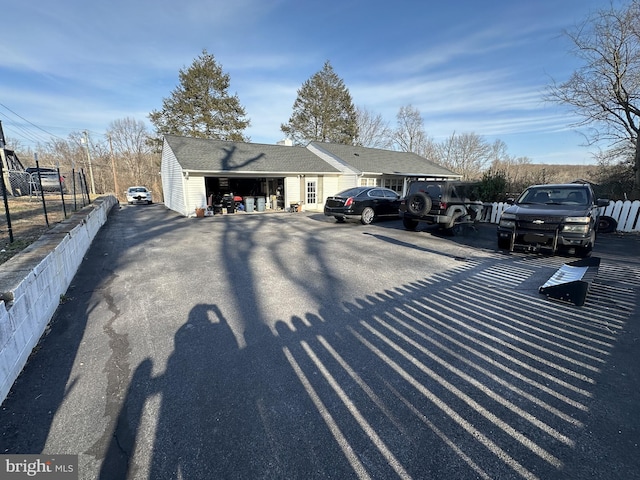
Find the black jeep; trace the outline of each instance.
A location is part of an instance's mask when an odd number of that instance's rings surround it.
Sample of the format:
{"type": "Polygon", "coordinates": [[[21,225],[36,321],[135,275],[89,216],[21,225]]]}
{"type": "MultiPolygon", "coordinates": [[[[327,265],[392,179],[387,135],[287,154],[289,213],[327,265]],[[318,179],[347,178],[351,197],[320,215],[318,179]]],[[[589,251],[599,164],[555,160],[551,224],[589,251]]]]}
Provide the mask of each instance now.
{"type": "Polygon", "coordinates": [[[406,196],[401,200],[399,212],[406,230],[415,230],[421,221],[432,225],[438,225],[454,236],[461,225],[479,220],[482,212],[482,203],[478,198],[478,184],[460,181],[444,180],[430,180],[416,179],[409,182],[406,196]]]}
{"type": "Polygon", "coordinates": [[[567,184],[533,185],[529,187],[514,201],[508,201],[512,204],[502,213],[497,230],[498,248],[512,250],[520,249],[530,251],[548,250],[552,255],[562,248],[582,258],[590,255],[595,242],[599,216],[599,208],[609,205],[609,200],[601,199],[596,200],[591,186],[587,183],[571,183],[567,184]]]}

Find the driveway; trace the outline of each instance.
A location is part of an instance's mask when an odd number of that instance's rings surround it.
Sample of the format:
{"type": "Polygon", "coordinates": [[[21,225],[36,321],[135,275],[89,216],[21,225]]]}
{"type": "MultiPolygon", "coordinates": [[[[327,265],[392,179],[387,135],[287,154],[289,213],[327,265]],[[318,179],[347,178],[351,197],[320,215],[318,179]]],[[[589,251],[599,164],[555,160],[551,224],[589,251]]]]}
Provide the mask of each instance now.
{"type": "Polygon", "coordinates": [[[4,453],[79,454],[80,478],[288,479],[317,478],[549,479],[636,478],[640,469],[640,361],[640,265],[638,236],[601,235],[594,254],[602,259],[600,271],[583,307],[551,301],[537,290],[569,257],[501,253],[495,250],[495,226],[483,226],[452,239],[432,231],[406,232],[398,220],[365,226],[355,223],[340,224],[320,214],[240,214],[193,219],[181,218],[160,205],[117,206],[96,238],[49,329],[3,406],[0,415],[0,447],[4,453]]]}

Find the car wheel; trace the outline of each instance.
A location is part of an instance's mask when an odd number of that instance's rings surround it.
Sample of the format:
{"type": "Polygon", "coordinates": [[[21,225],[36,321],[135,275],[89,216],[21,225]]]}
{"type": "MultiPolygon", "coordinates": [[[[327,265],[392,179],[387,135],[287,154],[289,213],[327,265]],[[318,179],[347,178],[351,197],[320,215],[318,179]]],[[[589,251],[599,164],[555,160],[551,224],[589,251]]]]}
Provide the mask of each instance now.
{"type": "Polygon", "coordinates": [[[597,233],[611,233],[615,231],[617,227],[617,222],[614,218],[606,216],[602,216],[598,218],[597,233]]]}
{"type": "Polygon", "coordinates": [[[498,248],[501,249],[506,250],[510,250],[511,246],[511,243],[510,238],[500,238],[499,236],[498,241],[498,248]]]}
{"type": "Polygon", "coordinates": [[[415,215],[423,215],[427,213],[431,210],[432,204],[431,198],[422,192],[417,193],[412,195],[407,199],[407,210],[411,213],[415,215]]]}
{"type": "Polygon", "coordinates": [[[368,225],[372,223],[374,219],[375,215],[373,208],[369,207],[365,207],[362,212],[361,217],[361,223],[364,225],[368,225]]]}
{"type": "Polygon", "coordinates": [[[406,230],[415,231],[417,227],[418,223],[418,221],[406,218],[403,218],[403,226],[404,226],[406,230]]]}
{"type": "Polygon", "coordinates": [[[337,223],[344,223],[345,221],[345,217],[339,216],[335,216],[334,218],[336,219],[337,223]]]}

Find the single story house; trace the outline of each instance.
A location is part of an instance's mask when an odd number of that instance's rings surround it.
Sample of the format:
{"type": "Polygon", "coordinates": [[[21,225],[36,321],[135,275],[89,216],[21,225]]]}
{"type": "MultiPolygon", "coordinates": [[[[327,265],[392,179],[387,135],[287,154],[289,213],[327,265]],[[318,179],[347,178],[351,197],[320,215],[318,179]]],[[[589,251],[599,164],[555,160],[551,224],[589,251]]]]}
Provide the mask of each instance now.
{"type": "Polygon", "coordinates": [[[316,142],[303,147],[282,144],[274,145],[192,138],[166,134],[163,141],[161,171],[164,200],[167,207],[185,216],[194,215],[195,209],[209,206],[213,199],[225,194],[231,194],[235,196],[264,198],[267,209],[290,208],[293,204],[306,211],[323,211],[325,198],[352,186],[367,185],[384,186],[402,192],[407,178],[416,177],[461,178],[458,174],[415,154],[362,147],[316,142]]]}
{"type": "Polygon", "coordinates": [[[341,183],[338,191],[353,186],[382,186],[403,194],[407,178],[422,177],[460,179],[462,176],[431,161],[414,153],[388,150],[340,144],[317,142],[311,142],[306,148],[312,152],[342,171],[341,183]]]}

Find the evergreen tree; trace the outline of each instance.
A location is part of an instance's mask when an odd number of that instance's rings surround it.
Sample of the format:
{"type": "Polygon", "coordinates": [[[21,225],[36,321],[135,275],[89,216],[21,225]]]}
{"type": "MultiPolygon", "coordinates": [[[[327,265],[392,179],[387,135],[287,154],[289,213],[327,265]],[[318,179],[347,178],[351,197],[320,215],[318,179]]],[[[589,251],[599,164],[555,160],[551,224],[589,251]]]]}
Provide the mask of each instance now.
{"type": "Polygon", "coordinates": [[[214,56],[207,53],[206,48],[188,69],[179,71],[180,83],[168,98],[163,99],[163,105],[160,111],[153,110],[148,117],[156,129],[159,142],[164,134],[172,134],[198,138],[204,138],[234,141],[249,141],[242,132],[251,124],[236,94],[231,97],[227,92],[230,85],[230,78],[216,62],[214,56]]]}
{"type": "Polygon", "coordinates": [[[337,76],[328,60],[322,69],[305,82],[298,91],[298,95],[293,106],[293,113],[288,123],[281,125],[281,131],[293,140],[294,144],[301,145],[314,141],[348,144],[353,144],[357,136],[358,131],[356,110],[350,94],[343,81],[337,76]]]}

